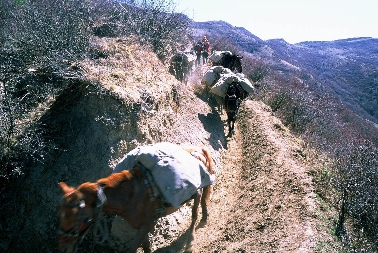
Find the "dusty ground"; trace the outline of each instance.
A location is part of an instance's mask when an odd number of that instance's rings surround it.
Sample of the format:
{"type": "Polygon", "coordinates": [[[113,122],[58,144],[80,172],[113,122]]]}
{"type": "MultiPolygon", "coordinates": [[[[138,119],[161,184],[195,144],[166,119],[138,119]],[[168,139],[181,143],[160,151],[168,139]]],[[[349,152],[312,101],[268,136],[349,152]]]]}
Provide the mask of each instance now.
{"type": "MultiPolygon", "coordinates": [[[[170,75],[165,66],[149,50],[135,50],[135,45],[127,39],[104,39],[97,42],[94,52],[107,57],[94,57],[83,64],[83,68],[90,82],[98,83],[106,89],[103,94],[85,83],[74,83],[71,89],[58,98],[41,121],[48,123],[60,147],[46,167],[34,168],[27,179],[32,187],[25,187],[21,200],[28,208],[16,217],[21,220],[25,217],[24,226],[19,235],[22,240],[15,241],[11,246],[14,252],[58,252],[56,235],[58,206],[60,193],[56,183],[63,181],[75,186],[87,181],[93,182],[109,174],[120,159],[129,151],[139,145],[161,141],[209,146],[215,163],[216,179],[210,205],[210,217],[207,225],[197,230],[195,243],[197,252],[209,253],[248,252],[340,252],[332,236],[333,219],[329,216],[327,207],[314,195],[307,152],[303,150],[300,141],[292,136],[266,105],[250,98],[242,103],[234,137],[227,137],[226,114],[217,111],[204,94],[200,79],[209,66],[203,66],[195,70],[187,84],[181,84],[170,75]],[[179,98],[172,98],[174,89],[180,94],[179,98]],[[153,100],[144,99],[145,94],[153,100]],[[116,98],[107,94],[116,93],[116,98]]],[[[150,237],[154,253],[183,252],[191,216],[190,206],[185,206],[175,213],[160,219],[150,237]]],[[[119,217],[113,223],[112,234],[114,239],[104,245],[94,245],[93,240],[89,235],[78,252],[124,252],[134,233],[119,217]]]]}
{"type": "MultiPolygon", "coordinates": [[[[197,229],[196,246],[197,252],[333,252],[337,248],[332,246],[332,237],[321,228],[325,225],[315,218],[322,216],[317,205],[310,176],[306,165],[305,152],[301,147],[300,141],[293,137],[278,119],[274,117],[269,107],[262,103],[251,99],[242,103],[235,135],[231,137],[226,137],[226,115],[216,111],[198,91],[199,79],[201,72],[198,68],[192,79],[183,89],[191,90],[196,96],[184,98],[179,114],[184,114],[183,118],[190,119],[191,129],[199,129],[199,132],[191,132],[189,136],[180,136],[189,139],[196,144],[204,144],[212,148],[212,152],[216,165],[216,173],[217,179],[211,200],[210,219],[206,227],[197,229]]],[[[174,218],[178,236],[172,237],[168,235],[161,237],[157,236],[165,232],[157,231],[151,236],[154,246],[154,253],[177,252],[183,252],[184,245],[187,234],[185,232],[189,224],[190,212],[185,206],[183,214],[185,218],[174,218]]],[[[201,71],[207,70],[205,65],[201,71]]],[[[181,131],[188,126],[184,125],[181,131]]]]}

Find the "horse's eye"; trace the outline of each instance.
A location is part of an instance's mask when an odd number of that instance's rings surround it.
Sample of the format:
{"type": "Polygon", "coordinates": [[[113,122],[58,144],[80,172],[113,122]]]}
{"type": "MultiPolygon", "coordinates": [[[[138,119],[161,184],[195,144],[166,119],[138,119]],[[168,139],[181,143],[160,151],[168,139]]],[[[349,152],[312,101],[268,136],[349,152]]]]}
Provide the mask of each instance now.
{"type": "Polygon", "coordinates": [[[79,204],[80,208],[84,208],[85,206],[85,201],[84,200],[80,200],[79,204]]]}

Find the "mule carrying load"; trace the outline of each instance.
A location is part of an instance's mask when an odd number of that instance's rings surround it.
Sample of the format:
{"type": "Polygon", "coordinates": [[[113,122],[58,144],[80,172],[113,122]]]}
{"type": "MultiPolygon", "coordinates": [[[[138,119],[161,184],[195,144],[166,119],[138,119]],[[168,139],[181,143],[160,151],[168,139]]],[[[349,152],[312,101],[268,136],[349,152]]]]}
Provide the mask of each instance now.
{"type": "Polygon", "coordinates": [[[192,214],[192,221],[188,230],[189,234],[186,244],[186,252],[192,252],[194,244],[195,227],[198,216],[198,208],[201,203],[202,217],[200,224],[205,225],[208,217],[208,210],[207,206],[210,200],[211,186],[214,182],[213,162],[208,147],[184,146],[166,142],[156,144],[141,146],[129,152],[108,177],[99,179],[95,182],[86,182],[75,188],[63,182],[58,183],[63,195],[59,209],[60,225],[60,231],[59,248],[66,253],[73,253],[77,251],[80,244],[88,233],[92,230],[94,242],[103,242],[110,237],[106,234],[107,229],[106,220],[104,224],[104,215],[118,215],[125,219],[137,232],[126,253],[135,253],[141,245],[145,253],[151,251],[148,233],[152,231],[158,219],[174,212],[183,204],[193,199],[192,214]]]}
{"type": "Polygon", "coordinates": [[[209,97],[215,99],[222,112],[221,106],[224,105],[227,115],[227,119],[229,130],[230,137],[234,131],[234,124],[236,120],[239,106],[241,100],[246,98],[248,94],[254,92],[254,88],[251,82],[241,73],[235,73],[228,69],[221,66],[214,66],[207,71],[204,75],[202,80],[202,84],[206,85],[206,89],[209,93],[209,97]]]}
{"type": "Polygon", "coordinates": [[[209,58],[212,63],[212,66],[221,66],[229,69],[233,72],[243,73],[242,72],[242,65],[241,61],[243,57],[241,56],[232,54],[230,51],[214,51],[212,55],[209,58]]]}
{"type": "Polygon", "coordinates": [[[219,66],[214,66],[207,70],[204,74],[201,83],[205,85],[208,90],[213,94],[221,97],[225,96],[228,85],[232,83],[237,83],[242,89],[242,98],[245,98],[248,94],[254,92],[254,87],[250,81],[246,78],[244,74],[240,73],[233,73],[230,69],[219,66]]]}
{"type": "Polygon", "coordinates": [[[189,76],[195,61],[196,57],[192,54],[189,52],[184,52],[180,51],[171,57],[169,64],[169,73],[175,76],[178,81],[182,82],[187,82],[189,76]]]}
{"type": "Polygon", "coordinates": [[[152,145],[141,146],[129,152],[115,168],[112,173],[115,173],[132,168],[138,164],[144,168],[146,173],[151,177],[151,185],[154,190],[151,197],[156,198],[160,198],[174,207],[177,208],[194,194],[199,189],[213,184],[214,180],[203,163],[194,156],[185,150],[181,146],[165,142],[152,145]]]}

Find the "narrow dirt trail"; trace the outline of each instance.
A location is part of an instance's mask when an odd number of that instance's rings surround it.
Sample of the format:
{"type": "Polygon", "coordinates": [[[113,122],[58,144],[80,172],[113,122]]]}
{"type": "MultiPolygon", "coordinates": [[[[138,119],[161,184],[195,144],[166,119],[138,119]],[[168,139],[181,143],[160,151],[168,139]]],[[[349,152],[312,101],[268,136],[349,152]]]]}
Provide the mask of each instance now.
{"type": "MultiPolygon", "coordinates": [[[[214,108],[200,92],[200,78],[205,69],[200,69],[190,82],[182,87],[185,95],[173,130],[174,134],[169,141],[178,142],[187,142],[197,145],[205,145],[211,148],[216,167],[216,182],[213,188],[210,206],[210,217],[206,226],[197,229],[195,243],[196,252],[210,253],[248,252],[317,252],[319,233],[315,212],[316,208],[311,180],[304,162],[305,160],[300,141],[295,138],[272,113],[269,107],[259,101],[245,100],[241,106],[234,136],[226,137],[226,114],[217,112],[214,108]]],[[[154,253],[174,253],[183,252],[190,220],[190,208],[188,205],[168,220],[162,222],[159,230],[155,230],[153,237],[154,253]]]]}
{"type": "MultiPolygon", "coordinates": [[[[198,114],[198,119],[192,118],[191,124],[193,128],[204,129],[198,131],[197,135],[203,139],[202,143],[213,148],[213,153],[216,164],[216,182],[212,192],[209,223],[196,231],[196,246],[198,252],[315,252],[318,238],[316,221],[314,217],[315,204],[311,179],[304,164],[304,157],[300,141],[293,137],[278,119],[272,115],[271,109],[261,102],[249,100],[242,103],[235,135],[230,138],[226,137],[226,115],[216,112],[205,99],[191,98],[184,107],[192,107],[195,102],[195,110],[198,114]],[[201,120],[201,115],[206,115],[201,120]]],[[[199,85],[201,73],[197,78],[188,83],[186,88],[195,90],[192,86],[199,85]]],[[[155,252],[172,252],[175,247],[173,242],[173,247],[167,247],[165,251],[159,250],[155,252]]],[[[181,112],[188,113],[188,109],[181,112]]]]}
{"type": "Polygon", "coordinates": [[[260,102],[248,101],[242,107],[236,133],[228,142],[228,147],[222,154],[221,160],[222,165],[217,174],[217,183],[214,187],[214,191],[212,199],[211,218],[208,226],[197,231],[198,252],[313,252],[317,242],[316,223],[312,217],[315,208],[310,177],[306,174],[306,170],[302,163],[300,144],[288,131],[279,120],[272,116],[269,108],[260,102]]]}

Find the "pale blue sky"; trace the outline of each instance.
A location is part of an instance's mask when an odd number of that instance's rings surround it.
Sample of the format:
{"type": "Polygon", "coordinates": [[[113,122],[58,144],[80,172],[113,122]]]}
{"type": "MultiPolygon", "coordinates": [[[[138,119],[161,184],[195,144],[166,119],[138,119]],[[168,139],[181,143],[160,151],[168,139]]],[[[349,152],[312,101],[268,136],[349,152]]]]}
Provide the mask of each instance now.
{"type": "Polygon", "coordinates": [[[304,41],[330,41],[340,39],[359,37],[369,37],[378,38],[378,0],[173,0],[176,4],[176,11],[184,13],[194,20],[199,22],[206,21],[215,21],[222,20],[234,26],[245,28],[258,37],[264,40],[282,38],[290,43],[296,43],[304,41]]]}

